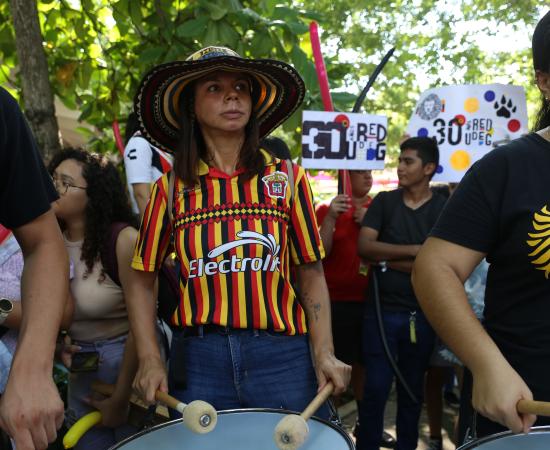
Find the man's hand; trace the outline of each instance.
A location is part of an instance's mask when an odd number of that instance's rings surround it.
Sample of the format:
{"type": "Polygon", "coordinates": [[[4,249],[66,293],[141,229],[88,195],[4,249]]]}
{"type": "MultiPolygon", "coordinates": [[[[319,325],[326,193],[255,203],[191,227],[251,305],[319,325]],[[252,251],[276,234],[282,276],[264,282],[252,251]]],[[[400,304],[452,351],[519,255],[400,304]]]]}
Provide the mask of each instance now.
{"type": "Polygon", "coordinates": [[[527,433],[536,420],[536,416],[531,414],[522,415],[517,410],[517,404],[520,399],[533,400],[532,393],[525,383],[515,370],[503,359],[493,365],[486,365],[484,369],[474,372],[472,402],[474,409],[487,418],[504,426],[516,433],[522,432],[527,433]]]}
{"type": "Polygon", "coordinates": [[[64,418],[64,406],[53,380],[51,371],[47,372],[32,370],[20,370],[18,366],[12,368],[6,389],[0,400],[0,426],[14,439],[17,450],[45,450],[50,442],[56,441],[57,431],[61,426],[64,418]]]}

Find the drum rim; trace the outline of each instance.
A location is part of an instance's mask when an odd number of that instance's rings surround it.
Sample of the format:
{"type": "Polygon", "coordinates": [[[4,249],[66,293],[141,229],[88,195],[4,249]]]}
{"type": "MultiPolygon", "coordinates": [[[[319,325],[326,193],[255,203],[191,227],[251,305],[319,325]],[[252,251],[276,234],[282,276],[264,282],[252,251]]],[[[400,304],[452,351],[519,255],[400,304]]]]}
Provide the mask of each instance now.
{"type": "MultiPolygon", "coordinates": [[[[513,433],[510,429],[499,433],[497,433],[474,440],[464,444],[456,449],[459,450],[465,450],[474,449],[478,446],[506,436],[513,435],[519,435],[524,433],[513,433]]],[[[529,433],[534,432],[550,432],[550,425],[544,426],[538,426],[530,428],[529,433]]]]}
{"type": "MultiPolygon", "coordinates": [[[[217,412],[218,416],[235,413],[242,413],[265,412],[281,414],[285,415],[290,414],[299,415],[300,413],[293,411],[283,409],[267,408],[241,408],[237,409],[232,409],[219,411],[217,412]]],[[[137,439],[143,435],[151,432],[171,425],[182,421],[182,418],[180,418],[159,424],[141,431],[133,435],[128,437],[114,445],[108,450],[116,450],[135,439],[137,439]]],[[[336,425],[329,421],[313,416],[308,420],[313,420],[321,423],[331,428],[342,436],[349,445],[350,450],[355,450],[355,446],[353,441],[347,432],[343,428],[336,425]]]]}

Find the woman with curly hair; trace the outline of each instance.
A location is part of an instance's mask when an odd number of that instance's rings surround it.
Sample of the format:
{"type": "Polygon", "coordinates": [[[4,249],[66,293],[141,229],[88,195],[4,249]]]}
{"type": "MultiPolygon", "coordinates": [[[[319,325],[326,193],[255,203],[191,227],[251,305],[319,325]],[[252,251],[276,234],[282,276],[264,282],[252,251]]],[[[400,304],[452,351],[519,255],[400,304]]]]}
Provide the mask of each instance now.
{"type": "Polygon", "coordinates": [[[80,149],[68,149],[54,156],[48,168],[60,197],[54,204],[54,211],[61,225],[67,250],[74,266],[74,275],[70,283],[70,290],[75,302],[75,313],[69,333],[73,345],[67,345],[64,362],[71,369],[68,392],[67,425],[72,425],[77,419],[96,408],[103,413],[103,427],[95,428],[84,435],[76,447],[79,450],[87,449],[99,450],[108,448],[133,431],[126,423],[131,379],[135,370],[133,362],[134,349],[129,332],[129,325],[125,299],[125,294],[129,281],[130,263],[137,232],[133,225],[135,220],[129,205],[124,186],[114,165],[103,156],[92,154],[80,149]],[[107,400],[99,401],[91,400],[91,382],[97,379],[109,383],[117,383],[116,393],[107,400]],[[116,264],[109,264],[109,246],[115,245],[112,236],[116,226],[120,231],[116,240],[116,264]],[[118,280],[112,279],[107,272],[109,267],[118,265],[118,280]]]}

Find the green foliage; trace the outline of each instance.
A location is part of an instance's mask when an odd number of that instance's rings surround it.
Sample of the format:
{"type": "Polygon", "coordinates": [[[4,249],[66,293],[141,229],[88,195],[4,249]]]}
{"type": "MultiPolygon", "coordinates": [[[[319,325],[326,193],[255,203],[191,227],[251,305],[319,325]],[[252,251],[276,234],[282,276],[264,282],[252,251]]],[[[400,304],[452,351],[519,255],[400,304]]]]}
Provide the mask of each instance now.
{"type": "MultiPolygon", "coordinates": [[[[142,76],[156,64],[187,57],[190,53],[208,45],[223,45],[233,48],[243,56],[260,58],[273,57],[291,62],[307,76],[310,89],[316,82],[313,63],[305,53],[299,49],[300,35],[307,32],[310,15],[305,12],[279,5],[274,1],[261,0],[241,1],[198,0],[194,1],[174,0],[38,0],[40,19],[50,71],[50,80],[54,91],[68,108],[80,110],[80,117],[100,130],[90,141],[92,148],[101,152],[114,151],[111,127],[113,120],[120,120],[122,128],[131,108],[135,91],[142,76]]],[[[10,81],[17,86],[18,81],[12,70],[18,63],[15,48],[15,42],[9,14],[8,2],[1,2],[0,7],[0,82],[10,81]]],[[[287,132],[293,134],[299,121],[295,121],[292,129],[285,125],[287,132]]]]}
{"type": "MultiPolygon", "coordinates": [[[[213,44],[230,46],[246,57],[272,57],[291,62],[304,77],[308,91],[303,109],[323,110],[309,42],[308,27],[311,19],[319,22],[325,60],[336,110],[350,111],[369,75],[389,48],[395,45],[397,50],[365,100],[363,111],[389,115],[389,156],[393,156],[416,100],[422,89],[443,84],[504,82],[525,85],[530,102],[536,101],[538,95],[532,84],[532,70],[529,50],[513,53],[489,53],[475,40],[474,29],[487,35],[495,35],[507,24],[520,31],[532,29],[540,13],[540,0],[412,0],[79,0],[38,0],[38,7],[53,89],[67,107],[81,111],[80,118],[92,124],[100,131],[89,139],[92,147],[100,151],[114,151],[111,123],[116,119],[123,123],[132,106],[133,96],[143,74],[156,64],[185,57],[201,47],[213,44]],[[472,31],[458,32],[464,20],[472,24],[472,31]]],[[[0,2],[0,84],[10,81],[17,86],[15,42],[7,2],[0,2]]],[[[295,155],[299,153],[299,130],[301,115],[300,110],[276,133],[286,137],[295,155]]]]}

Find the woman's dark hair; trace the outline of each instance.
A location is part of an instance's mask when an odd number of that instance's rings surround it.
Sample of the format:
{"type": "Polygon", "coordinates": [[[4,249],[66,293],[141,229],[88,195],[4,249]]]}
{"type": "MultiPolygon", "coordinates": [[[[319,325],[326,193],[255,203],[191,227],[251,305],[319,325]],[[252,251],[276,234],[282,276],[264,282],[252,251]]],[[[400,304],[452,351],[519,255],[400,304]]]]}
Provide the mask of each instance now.
{"type": "MultiPolygon", "coordinates": [[[[135,227],[137,224],[128,201],[126,190],[115,165],[102,155],[88,152],[82,149],[68,148],[56,154],[49,163],[48,169],[51,175],[64,160],[74,160],[82,165],[82,174],[87,184],[86,192],[88,199],[85,215],[85,228],[81,259],[85,262],[87,269],[87,274],[92,271],[95,263],[100,259],[104,268],[106,267],[107,247],[110,237],[110,226],[116,222],[124,222],[135,227]]],[[[100,281],[104,278],[104,270],[102,270],[100,281]]]]}
{"type": "MultiPolygon", "coordinates": [[[[538,23],[533,34],[532,43],[532,49],[534,70],[544,72],[550,76],[550,11],[548,11],[542,19],[538,23]]],[[[542,104],[537,116],[535,130],[539,130],[550,126],[550,99],[545,98],[543,93],[542,98],[542,104]]]]}
{"type": "Polygon", "coordinates": [[[139,122],[137,116],[135,112],[131,112],[128,116],[127,122],[126,123],[124,140],[125,138],[125,145],[127,145],[132,136],[139,130],[139,122]]]}
{"type": "MultiPolygon", "coordinates": [[[[177,176],[182,179],[186,186],[193,186],[197,184],[199,176],[198,172],[200,159],[206,160],[208,156],[206,147],[199,124],[197,123],[194,108],[195,94],[195,82],[191,82],[185,89],[181,96],[179,125],[181,130],[179,143],[176,148],[174,159],[174,170],[177,176]]],[[[243,180],[247,180],[260,173],[264,166],[264,160],[259,148],[259,128],[254,110],[252,111],[248,122],[245,128],[245,140],[241,149],[237,164],[237,168],[244,168],[243,180]]]]}

